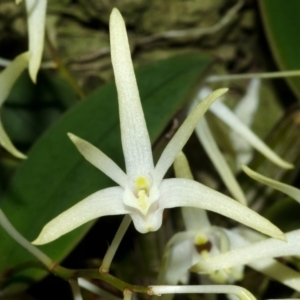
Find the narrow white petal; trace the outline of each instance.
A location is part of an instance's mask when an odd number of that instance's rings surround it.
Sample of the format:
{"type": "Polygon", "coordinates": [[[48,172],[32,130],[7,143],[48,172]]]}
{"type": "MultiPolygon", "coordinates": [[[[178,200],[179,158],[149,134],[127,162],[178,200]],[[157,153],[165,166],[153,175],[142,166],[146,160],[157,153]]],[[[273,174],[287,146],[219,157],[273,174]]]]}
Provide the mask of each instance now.
{"type": "Polygon", "coordinates": [[[248,264],[259,260],[283,256],[300,255],[299,245],[300,243],[300,230],[296,230],[286,234],[287,242],[283,242],[275,239],[267,239],[244,247],[229,251],[229,252],[209,258],[200,262],[196,266],[198,271],[200,269],[205,272],[209,272],[214,270],[228,268],[239,265],[244,264],[248,264]]]}
{"type": "Polygon", "coordinates": [[[41,62],[44,45],[45,22],[46,16],[47,0],[26,0],[26,8],[28,17],[28,23],[29,45],[29,50],[31,54],[29,65],[29,73],[32,80],[35,84],[37,75],[41,62]]]}
{"type": "Polygon", "coordinates": [[[220,102],[216,102],[209,108],[215,115],[225,123],[233,130],[242,136],[250,144],[258,151],[268,158],[271,161],[281,167],[288,169],[293,168],[293,165],[283,160],[258,137],[238,118],[236,116],[227,106],[220,102]]]}
{"type": "Polygon", "coordinates": [[[189,163],[184,153],[182,152],[183,151],[179,152],[174,161],[174,168],[175,176],[178,178],[184,178],[193,180],[194,178],[190,169],[189,163]]]}
{"type": "MultiPolygon", "coordinates": [[[[183,207],[181,209],[185,227],[187,231],[194,230],[198,230],[210,227],[211,226],[209,221],[205,210],[192,208],[188,207],[183,207]]],[[[190,168],[188,161],[184,153],[180,152],[176,157],[174,163],[174,170],[176,178],[184,178],[193,180],[194,179],[192,174],[190,168]]]]}
{"type": "Polygon", "coordinates": [[[235,114],[239,119],[243,120],[243,123],[249,126],[253,123],[254,114],[255,114],[258,108],[259,102],[259,97],[261,84],[261,80],[259,79],[252,79],[248,85],[246,93],[240,101],[239,101],[234,110],[235,114]]]}
{"type": "Polygon", "coordinates": [[[269,178],[262,175],[252,170],[248,167],[244,165],[243,164],[242,168],[245,173],[250,177],[264,184],[282,192],[294,199],[298,202],[300,203],[300,190],[294,187],[269,178]]]}
{"type": "Polygon", "coordinates": [[[0,121],[0,145],[10,153],[16,157],[21,159],[25,159],[27,158],[24,154],[17,150],[6,133],[3,127],[1,120],[0,121]]]}
{"type": "MultiPolygon", "coordinates": [[[[259,102],[260,90],[260,79],[252,79],[249,84],[246,93],[236,106],[234,110],[235,115],[241,120],[242,120],[244,124],[250,127],[253,121],[254,116],[257,110],[259,102]]],[[[251,159],[253,155],[253,150],[250,144],[243,138],[233,130],[230,134],[231,141],[236,153],[236,158],[238,169],[241,163],[247,164],[251,159]]]]}
{"type": "Polygon", "coordinates": [[[189,276],[189,268],[191,267],[192,263],[193,252],[195,251],[193,242],[193,238],[188,240],[185,240],[178,243],[173,244],[165,256],[166,261],[165,262],[163,270],[159,276],[159,280],[160,284],[178,284],[180,280],[180,283],[187,284],[189,276]]]}
{"type": "Polygon", "coordinates": [[[8,67],[3,70],[0,74],[0,106],[1,106],[8,96],[12,88],[16,81],[24,70],[27,67],[30,56],[29,52],[25,52],[18,56],[10,63],[8,67]]]}
{"type": "Polygon", "coordinates": [[[163,181],[160,187],[161,196],[160,199],[160,209],[183,206],[200,208],[216,212],[239,222],[263,233],[281,240],[285,240],[284,234],[274,225],[269,221],[247,207],[222,194],[194,181],[186,179],[169,179],[163,181]]]}
{"type": "Polygon", "coordinates": [[[299,292],[300,292],[300,273],[296,271],[281,263],[274,259],[266,259],[255,262],[249,263],[248,265],[255,270],[264,274],[273,279],[278,281],[287,286],[299,292]]]}
{"type": "Polygon", "coordinates": [[[161,226],[162,224],[163,214],[163,210],[159,209],[155,211],[149,211],[147,215],[146,216],[142,215],[139,211],[135,209],[134,211],[130,211],[129,213],[131,217],[135,227],[137,231],[144,234],[145,233],[157,231],[161,226]]]}
{"type": "Polygon", "coordinates": [[[110,17],[110,33],[111,55],[118,95],[120,120],[121,126],[122,143],[126,166],[126,172],[129,176],[136,177],[153,171],[153,161],[151,148],[151,144],[140,100],[137,84],[131,59],[131,55],[126,32],[124,21],[119,11],[114,7],[110,17]]]}
{"type": "Polygon", "coordinates": [[[122,199],[123,189],[119,187],[114,187],[112,188],[108,188],[97,192],[89,196],[62,213],[45,225],[37,239],[31,243],[36,245],[40,245],[48,243],[84,224],[89,221],[102,216],[125,214],[128,212],[124,207],[122,199]]]}
{"type": "Polygon", "coordinates": [[[182,207],[181,210],[186,230],[190,231],[191,230],[203,230],[211,226],[209,219],[205,210],[198,208],[199,209],[192,207],[182,207]]]}
{"type": "Polygon", "coordinates": [[[78,137],[71,133],[68,133],[68,135],[71,140],[75,145],[78,150],[85,158],[88,161],[97,168],[117,183],[124,188],[126,184],[126,175],[120,167],[100,150],[88,142],[78,137]]]}
{"type": "Polygon", "coordinates": [[[202,145],[212,162],[226,186],[236,200],[245,205],[247,204],[245,195],[244,194],[233,173],[227,163],[224,157],[218,147],[214,139],[206,121],[204,116],[197,125],[196,128],[196,133],[202,145]]]}
{"type": "Polygon", "coordinates": [[[155,179],[156,185],[159,185],[165,174],[174,161],[176,157],[183,148],[186,143],[194,130],[197,124],[212,103],[215,101],[228,91],[227,87],[222,89],[219,89],[213,92],[197,105],[197,107],[191,112],[175,134],[164,150],[155,168],[155,179]]]}

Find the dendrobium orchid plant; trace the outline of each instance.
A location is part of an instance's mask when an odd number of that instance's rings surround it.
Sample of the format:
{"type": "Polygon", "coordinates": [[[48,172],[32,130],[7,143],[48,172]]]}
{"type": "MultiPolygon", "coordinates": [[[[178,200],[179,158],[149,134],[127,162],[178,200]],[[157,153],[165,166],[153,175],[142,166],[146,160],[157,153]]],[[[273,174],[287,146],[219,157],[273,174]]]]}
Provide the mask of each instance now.
{"type": "Polygon", "coordinates": [[[33,243],[37,245],[48,243],[56,239],[83,224],[98,217],[109,215],[129,214],[133,221],[135,228],[142,233],[158,230],[162,223],[162,213],[165,208],[180,207],[195,207],[213,211],[236,220],[261,232],[281,240],[285,239],[283,233],[274,225],[250,209],[226,196],[192,180],[186,179],[163,179],[170,166],[189,138],[199,120],[211,104],[225,93],[228,89],[220,89],[213,92],[196,106],[168,144],[154,168],[150,141],[140,100],[129,48],[125,25],[121,15],[117,9],[113,9],[110,19],[110,33],[111,55],[118,95],[122,142],[127,175],[108,157],[93,145],[70,133],[69,137],[83,156],[91,163],[116,182],[119,186],[105,189],[92,194],[55,218],[46,225],[38,237],[33,243]]]}

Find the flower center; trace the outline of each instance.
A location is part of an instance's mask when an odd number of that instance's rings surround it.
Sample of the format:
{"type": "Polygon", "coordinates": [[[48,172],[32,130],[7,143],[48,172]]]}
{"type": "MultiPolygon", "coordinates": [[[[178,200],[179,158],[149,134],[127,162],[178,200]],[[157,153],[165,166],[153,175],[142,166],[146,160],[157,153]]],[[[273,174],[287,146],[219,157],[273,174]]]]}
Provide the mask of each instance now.
{"type": "Polygon", "coordinates": [[[149,199],[150,183],[146,177],[140,176],[135,180],[134,185],[135,190],[140,208],[144,212],[148,209],[149,203],[149,199]]]}

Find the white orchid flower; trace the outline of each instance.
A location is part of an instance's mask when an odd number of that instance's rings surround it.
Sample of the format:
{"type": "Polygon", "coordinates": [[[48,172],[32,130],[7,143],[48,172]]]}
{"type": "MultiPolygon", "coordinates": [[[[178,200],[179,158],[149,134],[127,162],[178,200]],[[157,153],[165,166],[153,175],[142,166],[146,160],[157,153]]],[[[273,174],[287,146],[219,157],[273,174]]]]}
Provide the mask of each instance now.
{"type": "MultiPolygon", "coordinates": [[[[250,244],[244,246],[216,256],[208,258],[199,262],[193,266],[191,270],[197,272],[210,272],[221,269],[225,269],[247,264],[254,269],[263,273],[300,292],[300,273],[271,258],[286,256],[299,256],[300,254],[299,246],[300,240],[300,229],[286,233],[287,241],[286,243],[279,242],[278,240],[272,239],[264,239],[254,243],[250,244]]],[[[245,230],[240,232],[240,239],[244,238],[247,242],[247,236],[245,239],[245,230]]],[[[251,233],[255,235],[258,233],[251,233]]]]}
{"type": "Polygon", "coordinates": [[[282,159],[271,149],[257,136],[245,125],[243,121],[238,118],[225,104],[220,101],[210,107],[210,111],[226,124],[229,127],[243,138],[255,149],[275,164],[282,168],[289,169],[293,168],[292,164],[287,162],[282,159]]]}
{"type": "MultiPolygon", "coordinates": [[[[234,133],[235,140],[240,140],[240,145],[233,144],[238,152],[242,155],[238,157],[249,157],[248,145],[250,145],[275,164],[283,168],[293,168],[293,165],[283,160],[258,137],[247,127],[247,123],[249,123],[251,118],[249,115],[242,117],[242,120],[223,103],[220,101],[214,104],[208,109],[214,114],[231,129],[231,137],[234,133]],[[240,148],[244,148],[246,153],[241,153],[240,148]]],[[[245,205],[246,205],[246,197],[224,157],[219,149],[217,144],[214,139],[206,120],[203,118],[197,125],[195,131],[204,149],[214,165],[225,185],[236,200],[245,205]]],[[[250,111],[255,111],[256,102],[258,101],[259,81],[255,80],[250,82],[249,87],[245,96],[242,100],[243,105],[238,108],[240,115],[243,115],[244,110],[250,111]]],[[[205,87],[198,92],[198,98],[194,100],[192,107],[210,93],[212,89],[205,87]]]]}
{"type": "MultiPolygon", "coordinates": [[[[189,274],[189,269],[198,262],[210,256],[226,252],[235,247],[242,246],[235,241],[239,239],[235,233],[222,227],[212,226],[205,210],[186,207],[181,208],[183,220],[186,228],[186,231],[175,234],[168,243],[165,249],[162,267],[159,273],[158,282],[161,284],[176,284],[180,282],[184,284],[188,284],[189,274]]],[[[233,283],[243,277],[243,266],[238,266],[231,269],[213,271],[207,274],[209,282],[222,283],[233,283]]],[[[174,162],[174,168],[176,177],[181,178],[194,179],[187,160],[182,151],[176,158],[174,162]]],[[[207,276],[200,281],[207,281],[207,276]]]]}
{"type": "MultiPolygon", "coordinates": [[[[209,257],[226,252],[239,246],[239,236],[233,231],[221,227],[209,225],[205,228],[198,227],[197,230],[186,230],[175,235],[168,244],[165,254],[165,263],[162,274],[160,274],[159,281],[168,284],[176,284],[180,282],[184,284],[188,283],[189,273],[189,269],[198,262],[209,257]]],[[[214,270],[206,275],[210,281],[221,284],[228,283],[233,283],[243,278],[244,265],[239,265],[232,268],[214,270]]],[[[190,210],[190,216],[193,214],[199,218],[201,217],[200,209],[197,209],[185,208],[190,210]]]]}
{"type": "MultiPolygon", "coordinates": [[[[277,241],[273,239],[265,239],[260,235],[247,229],[236,228],[234,231],[239,235],[238,236],[240,246],[225,253],[208,258],[197,263],[192,267],[192,270],[198,272],[206,272],[210,273],[215,271],[244,265],[246,264],[252,268],[274,279],[295,290],[300,292],[300,273],[277,261],[271,258],[296,255],[299,256],[300,252],[298,248],[300,241],[300,230],[293,231],[286,234],[287,239],[287,243],[281,243],[277,244],[277,241]]],[[[286,184],[271,179],[251,170],[248,166],[242,166],[243,171],[249,176],[254,179],[286,194],[293,198],[298,202],[300,202],[300,190],[286,184]]]]}
{"type": "Polygon", "coordinates": [[[127,174],[122,171],[111,159],[98,149],[89,143],[72,134],[68,135],[77,148],[87,160],[116,182],[119,186],[101,190],[91,195],[58,216],[45,226],[39,236],[33,243],[38,244],[44,244],[52,241],[91,220],[103,216],[109,215],[130,214],[135,227],[141,233],[158,230],[162,223],[162,214],[164,209],[181,206],[196,207],[214,211],[231,218],[273,237],[284,240],[284,235],[277,227],[256,213],[228,197],[192,180],[184,179],[163,179],[170,166],[189,138],[199,120],[208,108],[210,104],[225,93],[228,89],[220,89],[214,92],[196,107],[176,133],[163,152],[156,166],[154,167],[150,141],[142,108],[130,54],[125,25],[121,15],[117,9],[113,9],[110,19],[110,36],[112,61],[118,94],[122,142],[127,174]]]}
{"type": "MultiPolygon", "coordinates": [[[[239,264],[224,268],[219,266],[215,270],[215,265],[204,270],[201,268],[201,262],[222,253],[235,249],[250,245],[251,243],[261,241],[265,239],[263,235],[246,228],[237,227],[229,230],[224,228],[211,225],[204,210],[184,207],[182,211],[183,220],[187,231],[176,234],[168,243],[165,252],[162,267],[159,274],[158,282],[161,284],[176,284],[180,282],[184,284],[188,283],[190,268],[193,266],[192,270],[200,275],[202,284],[208,282],[223,283],[233,283],[243,278],[244,264],[239,264]],[[206,274],[201,274],[205,271],[206,274]]],[[[247,264],[251,268],[272,278],[297,291],[300,291],[300,273],[277,261],[271,258],[267,258],[259,261],[253,261],[247,264]]],[[[177,177],[193,178],[186,158],[182,152],[176,158],[174,164],[175,173],[177,177]]]]}
{"type": "MultiPolygon", "coordinates": [[[[0,108],[4,102],[7,98],[13,86],[21,74],[25,69],[27,67],[30,56],[29,52],[25,52],[14,59],[0,74],[0,108]]],[[[0,119],[0,145],[13,155],[18,158],[24,159],[27,157],[15,148],[7,134],[4,129],[0,119]]]]}
{"type": "MultiPolygon", "coordinates": [[[[36,83],[37,74],[41,64],[43,50],[44,46],[45,25],[47,2],[47,0],[25,0],[26,10],[27,11],[29,44],[29,52],[32,54],[29,63],[29,73],[31,78],[34,83],[36,83]]],[[[16,0],[16,4],[22,3],[22,0],[16,0]]]]}

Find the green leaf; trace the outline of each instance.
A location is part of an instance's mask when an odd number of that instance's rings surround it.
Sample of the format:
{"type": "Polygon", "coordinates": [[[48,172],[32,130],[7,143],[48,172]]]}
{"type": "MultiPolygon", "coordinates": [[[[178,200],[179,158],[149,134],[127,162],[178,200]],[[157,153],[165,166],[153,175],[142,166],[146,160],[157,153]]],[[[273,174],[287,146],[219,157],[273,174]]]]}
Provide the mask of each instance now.
{"type": "MultiPolygon", "coordinates": [[[[300,52],[299,40],[300,18],[299,19],[300,11],[300,1],[296,0],[283,1],[283,0],[265,0],[259,1],[263,18],[263,21],[272,52],[278,65],[281,70],[299,70],[300,68],[299,52],[300,52]]],[[[300,77],[291,77],[286,80],[296,95],[300,98],[300,77]]]]}
{"type": "MultiPolygon", "coordinates": [[[[43,136],[39,140],[28,154],[28,158],[20,167],[1,201],[1,207],[14,226],[29,240],[33,240],[45,224],[60,213],[90,194],[113,184],[109,179],[90,164],[82,157],[67,137],[66,133],[71,132],[83,138],[97,146],[123,168],[124,164],[121,147],[117,100],[115,84],[111,83],[104,86],[72,109],[43,136]]],[[[210,63],[209,58],[196,55],[188,55],[169,59],[140,69],[137,73],[137,78],[151,140],[154,142],[190,94],[210,63]]],[[[11,267],[34,258],[13,241],[4,231],[0,228],[0,272],[11,267]]],[[[69,253],[85,234],[92,224],[91,222],[49,244],[40,248],[56,261],[60,261],[69,253]]],[[[31,269],[30,277],[36,279],[41,277],[43,273],[31,269]]]]}
{"type": "Polygon", "coordinates": [[[30,145],[52,124],[60,117],[65,110],[76,103],[76,95],[69,85],[58,76],[52,73],[40,72],[37,85],[33,84],[29,76],[28,72],[24,72],[17,81],[4,105],[3,113],[1,114],[1,118],[3,125],[11,139],[17,144],[24,146],[30,145]]]}

